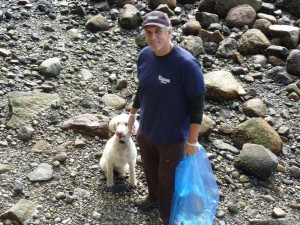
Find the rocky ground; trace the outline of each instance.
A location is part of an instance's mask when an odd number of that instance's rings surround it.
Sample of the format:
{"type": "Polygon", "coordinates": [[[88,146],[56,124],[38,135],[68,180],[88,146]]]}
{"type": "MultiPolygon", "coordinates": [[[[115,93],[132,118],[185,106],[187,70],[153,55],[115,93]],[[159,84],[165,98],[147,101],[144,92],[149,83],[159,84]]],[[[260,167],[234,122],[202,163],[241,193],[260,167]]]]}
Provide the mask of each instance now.
{"type": "MultiPolygon", "coordinates": [[[[152,225],[159,224],[158,211],[140,212],[133,204],[134,199],[146,194],[145,178],[139,163],[137,167],[138,186],[134,189],[118,193],[113,193],[107,190],[103,175],[98,166],[98,162],[106,140],[77,132],[61,129],[61,124],[73,116],[85,113],[106,115],[110,118],[114,115],[128,110],[137,84],[136,77],[136,59],[140,49],[135,42],[139,29],[128,30],[120,28],[113,12],[103,6],[95,5],[95,2],[68,0],[44,1],[32,0],[24,6],[25,1],[9,0],[0,0],[0,48],[8,50],[13,54],[6,57],[0,55],[0,209],[0,214],[14,206],[21,199],[26,199],[35,203],[38,210],[28,224],[147,224],[152,225]],[[8,94],[17,91],[27,92],[31,91],[48,90],[52,93],[58,94],[60,100],[36,115],[27,123],[34,128],[33,136],[26,141],[20,140],[17,129],[9,129],[6,125],[10,118],[8,94]],[[58,77],[45,79],[39,72],[38,67],[45,59],[56,57],[61,59],[63,67],[58,77]],[[93,33],[85,28],[86,19],[99,13],[108,18],[111,27],[108,31],[93,33]],[[42,162],[53,166],[53,178],[43,182],[31,182],[27,176],[42,162]],[[121,109],[107,107],[100,99],[104,94],[116,94],[126,100],[126,107],[121,109]],[[77,38],[73,38],[67,31],[72,28],[78,29],[77,38]],[[92,74],[90,79],[83,79],[83,68],[87,77],[92,74]],[[79,4],[85,11],[76,11],[79,4]],[[125,82],[125,89],[118,86],[125,82]]],[[[210,54],[212,66],[203,67],[204,73],[219,69],[231,71],[235,67],[241,67],[248,73],[260,73],[261,79],[250,81],[239,75],[238,80],[247,91],[251,90],[266,103],[269,112],[276,120],[275,129],[284,126],[289,128],[289,133],[283,136],[284,144],[282,153],[278,156],[281,170],[277,170],[266,182],[244,174],[233,167],[234,154],[218,149],[212,144],[214,140],[220,139],[231,145],[230,136],[218,131],[218,125],[209,136],[201,140],[207,151],[214,166],[220,190],[222,194],[215,224],[223,225],[250,224],[282,224],[295,225],[300,224],[300,181],[290,174],[288,169],[292,164],[300,168],[300,150],[299,101],[289,100],[285,84],[269,79],[264,76],[265,70],[272,68],[270,64],[260,66],[256,64],[251,56],[245,58],[243,66],[236,63],[230,58],[221,58],[210,54]]],[[[219,125],[223,122],[232,127],[246,119],[238,107],[244,102],[241,98],[235,100],[220,102],[208,100],[205,113],[219,125]]],[[[197,9],[197,3],[189,5],[180,5],[182,22],[193,18],[197,9]]],[[[182,31],[179,25],[174,27],[175,31],[174,40],[179,41],[182,31]]],[[[7,219],[1,219],[0,224],[10,225],[14,223],[7,219]]],[[[202,54],[199,58],[201,63],[206,54],[202,54]]],[[[139,5],[147,6],[147,1],[139,5]]],[[[287,18],[294,19],[287,13],[287,18]]],[[[113,10],[119,10],[114,5],[113,10]]]]}

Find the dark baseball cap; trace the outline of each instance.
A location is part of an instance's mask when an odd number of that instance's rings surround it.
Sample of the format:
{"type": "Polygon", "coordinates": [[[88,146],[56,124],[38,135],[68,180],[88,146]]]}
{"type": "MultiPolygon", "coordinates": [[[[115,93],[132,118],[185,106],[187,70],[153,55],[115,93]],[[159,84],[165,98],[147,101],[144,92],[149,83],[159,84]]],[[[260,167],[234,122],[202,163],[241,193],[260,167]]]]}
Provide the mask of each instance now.
{"type": "Polygon", "coordinates": [[[155,25],[161,27],[169,27],[170,25],[170,21],[167,15],[167,14],[164,13],[160,11],[153,11],[145,15],[144,20],[142,24],[143,28],[144,27],[148,25],[155,25]]]}

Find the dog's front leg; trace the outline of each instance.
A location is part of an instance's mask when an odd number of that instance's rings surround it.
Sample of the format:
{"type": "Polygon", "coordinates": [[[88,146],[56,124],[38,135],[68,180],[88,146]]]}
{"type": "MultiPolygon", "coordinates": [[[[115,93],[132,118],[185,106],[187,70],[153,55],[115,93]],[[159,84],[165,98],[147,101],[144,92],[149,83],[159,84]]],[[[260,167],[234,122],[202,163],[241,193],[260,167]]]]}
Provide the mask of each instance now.
{"type": "Polygon", "coordinates": [[[129,162],[129,182],[132,187],[135,187],[137,184],[135,170],[135,164],[136,164],[135,162],[131,162],[130,164],[129,162]]]}
{"type": "Polygon", "coordinates": [[[107,175],[106,173],[107,177],[107,187],[111,187],[114,186],[113,173],[113,166],[108,163],[107,164],[107,175]]]}

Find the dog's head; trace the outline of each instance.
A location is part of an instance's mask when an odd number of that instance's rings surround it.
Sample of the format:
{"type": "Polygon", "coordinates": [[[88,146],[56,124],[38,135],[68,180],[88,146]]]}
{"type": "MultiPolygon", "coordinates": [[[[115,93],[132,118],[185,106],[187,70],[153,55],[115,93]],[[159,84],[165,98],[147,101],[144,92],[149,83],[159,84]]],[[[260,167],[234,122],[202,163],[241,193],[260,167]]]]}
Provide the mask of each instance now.
{"type": "MultiPolygon", "coordinates": [[[[128,128],[128,123],[129,115],[127,114],[121,114],[112,118],[112,119],[109,124],[109,127],[112,132],[121,139],[123,139],[131,136],[128,128]]],[[[132,134],[135,135],[139,125],[138,121],[135,121],[134,124],[135,128],[135,132],[132,134]]]]}

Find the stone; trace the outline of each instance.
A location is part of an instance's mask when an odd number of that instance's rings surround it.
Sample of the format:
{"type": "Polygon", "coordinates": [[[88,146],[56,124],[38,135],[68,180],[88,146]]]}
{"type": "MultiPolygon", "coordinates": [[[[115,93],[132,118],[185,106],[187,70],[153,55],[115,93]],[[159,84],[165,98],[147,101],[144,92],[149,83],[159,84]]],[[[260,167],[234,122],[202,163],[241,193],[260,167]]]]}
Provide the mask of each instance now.
{"type": "Polygon", "coordinates": [[[243,145],[243,148],[241,152],[235,160],[234,162],[234,166],[248,174],[264,180],[271,176],[277,167],[278,165],[278,160],[277,156],[270,151],[271,150],[265,148],[261,145],[247,143],[243,145]]]}
{"type": "Polygon", "coordinates": [[[109,128],[108,126],[109,122],[109,118],[105,116],[100,115],[86,114],[80,114],[82,115],[75,116],[64,122],[63,123],[61,127],[63,128],[61,129],[69,129],[84,133],[86,134],[98,136],[101,138],[108,139],[110,134],[109,128]]]}
{"type": "Polygon", "coordinates": [[[242,148],[244,144],[249,143],[257,144],[262,145],[270,150],[277,156],[282,150],[283,146],[283,142],[278,134],[264,119],[260,118],[251,118],[246,121],[240,124],[233,128],[231,135],[232,140],[234,144],[238,149],[242,148]]]}
{"type": "Polygon", "coordinates": [[[20,199],[19,201],[8,210],[1,215],[0,216],[1,219],[8,219],[17,222],[17,224],[24,225],[25,225],[29,224],[30,220],[32,220],[34,214],[36,213],[37,207],[36,203],[33,202],[29,200],[24,199],[20,199]]]}
{"type": "Polygon", "coordinates": [[[235,79],[230,72],[226,71],[212,71],[214,72],[209,72],[205,74],[204,75],[207,91],[207,98],[218,100],[229,100],[237,98],[240,96],[245,95],[246,93],[244,89],[235,79]]]}
{"type": "Polygon", "coordinates": [[[38,165],[38,167],[28,174],[27,177],[28,177],[30,181],[47,181],[51,179],[53,175],[53,170],[52,166],[46,163],[42,163],[38,165]]]}
{"type": "Polygon", "coordinates": [[[59,76],[61,69],[62,71],[62,66],[59,58],[50,58],[42,62],[39,66],[39,72],[46,77],[58,77],[58,74],[59,76]]]}

